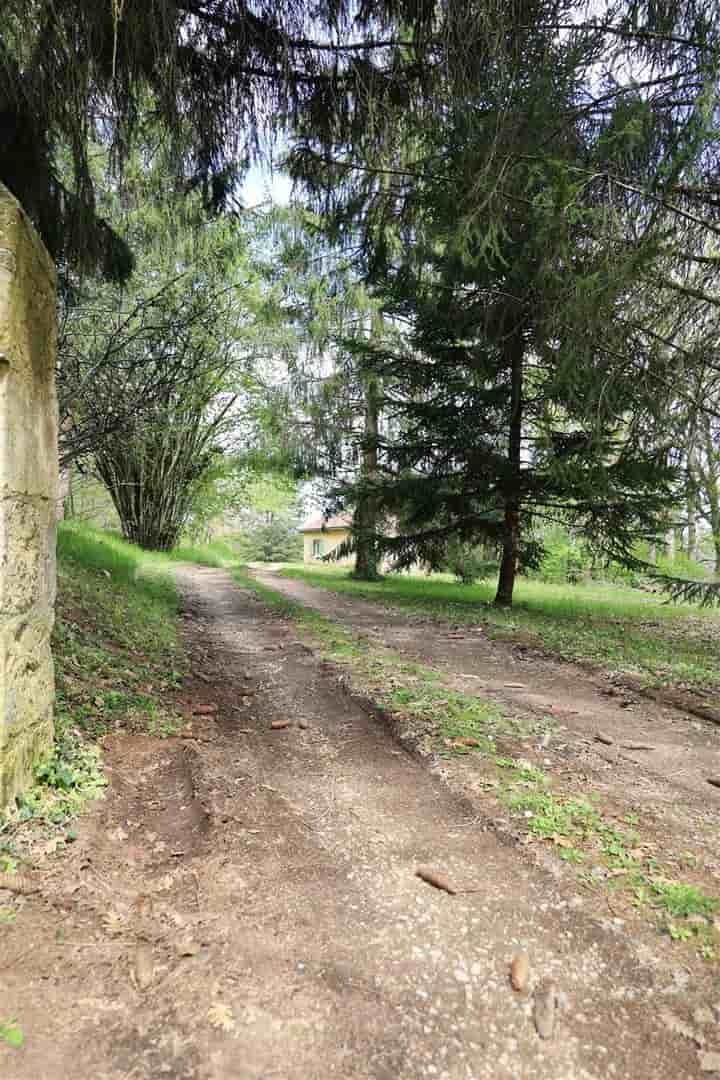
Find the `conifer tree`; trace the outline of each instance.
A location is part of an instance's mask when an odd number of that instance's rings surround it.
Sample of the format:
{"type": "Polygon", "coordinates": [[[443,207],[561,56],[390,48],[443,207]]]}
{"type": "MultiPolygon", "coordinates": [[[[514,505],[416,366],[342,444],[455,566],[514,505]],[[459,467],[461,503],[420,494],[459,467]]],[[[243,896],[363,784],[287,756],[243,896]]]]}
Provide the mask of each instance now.
{"type": "MultiPolygon", "coordinates": [[[[383,158],[326,160],[310,139],[294,156],[294,169],[332,206],[338,225],[364,228],[364,270],[384,311],[403,331],[365,350],[365,364],[390,389],[384,406],[400,418],[397,438],[377,441],[382,467],[374,497],[388,510],[405,509],[406,535],[382,542],[402,566],[421,558],[437,566],[448,536],[495,538],[502,551],[497,603],[510,604],[518,563],[533,557],[533,524],[545,520],[571,521],[615,559],[634,564],[633,541],[655,535],[662,512],[678,494],[664,413],[671,359],[649,324],[632,326],[634,314],[650,310],[643,300],[650,289],[680,295],[667,264],[668,238],[677,222],[690,218],[700,233],[716,226],[708,186],[689,183],[708,164],[710,99],[715,87],[716,41],[696,9],[695,36],[678,41],[672,67],[641,85],[613,81],[610,71],[621,55],[632,64],[653,36],[647,25],[632,38],[629,23],[567,24],[562,35],[548,11],[579,14],[577,4],[533,8],[532,20],[498,48],[497,64],[477,74],[474,94],[460,101],[451,94],[419,124],[409,115],[383,158]]],[[[685,257],[697,258],[699,236],[689,237],[685,257]]]]}

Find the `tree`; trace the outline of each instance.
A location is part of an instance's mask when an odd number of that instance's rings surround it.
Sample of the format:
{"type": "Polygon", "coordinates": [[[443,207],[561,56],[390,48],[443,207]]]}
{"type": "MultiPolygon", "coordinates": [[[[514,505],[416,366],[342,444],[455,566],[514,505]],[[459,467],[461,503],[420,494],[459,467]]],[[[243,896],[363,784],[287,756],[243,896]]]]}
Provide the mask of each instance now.
{"type": "Polygon", "coordinates": [[[150,111],[175,155],[174,177],[180,191],[201,190],[209,206],[217,207],[232,199],[235,179],[278,122],[291,126],[302,114],[318,133],[335,136],[339,119],[348,131],[364,127],[372,106],[382,99],[400,104],[402,79],[389,60],[380,67],[370,58],[394,54],[391,26],[396,16],[404,23],[402,42],[422,41],[432,23],[432,12],[423,5],[387,3],[361,7],[345,2],[324,7],[295,0],[253,8],[236,0],[66,0],[4,0],[0,14],[0,178],[21,201],[56,260],[86,269],[98,268],[113,279],[124,280],[132,269],[132,254],[125,240],[98,212],[91,152],[98,138],[111,147],[114,164],[120,168],[137,132],[150,111]]]}
{"type": "Polygon", "coordinates": [[[288,350],[287,392],[276,402],[276,411],[282,414],[287,451],[300,473],[324,481],[328,510],[337,510],[348,482],[358,480],[354,486],[352,544],[339,546],[332,555],[356,554],[352,576],[362,580],[378,580],[380,555],[374,536],[381,523],[373,492],[377,469],[377,442],[382,420],[380,409],[381,396],[377,376],[364,373],[357,360],[364,343],[374,332],[379,316],[376,305],[329,237],[323,218],[294,209],[274,214],[272,224],[278,292],[276,303],[287,326],[293,327],[294,347],[288,350]]]}
{"type": "Polygon", "coordinates": [[[261,324],[262,289],[251,258],[249,240],[234,222],[211,220],[190,239],[183,234],[159,252],[153,244],[142,251],[130,285],[96,284],[84,289],[82,302],[70,307],[62,351],[61,384],[67,411],[64,425],[68,456],[82,453],[109,490],[127,538],[147,548],[168,549],[176,542],[222,458],[253,443],[257,426],[258,371],[272,347],[272,337],[261,324]]]}
{"type": "Polygon", "coordinates": [[[510,604],[519,559],[533,558],[532,523],[538,516],[571,520],[602,543],[609,555],[632,564],[634,539],[654,537],[662,511],[678,493],[664,418],[673,353],[641,315],[649,310],[646,293],[660,289],[674,304],[688,296],[674,272],[679,260],[702,260],[702,240],[715,225],[717,208],[712,197],[710,121],[718,58],[718,38],[700,9],[671,6],[657,23],[657,12],[638,4],[605,5],[589,18],[582,4],[557,2],[508,11],[488,44],[494,62],[464,69],[466,97],[459,99],[454,72],[440,86],[421,123],[410,110],[379,159],[374,146],[359,160],[356,146],[330,158],[309,132],[293,156],[293,170],[333,212],[339,230],[364,234],[360,263],[384,310],[404,331],[393,341],[376,341],[366,352],[366,368],[390,386],[384,405],[400,419],[398,436],[381,444],[382,474],[376,493],[387,511],[407,505],[416,530],[384,543],[404,565],[424,556],[436,564],[449,535],[494,537],[502,547],[497,603],[510,604]],[[681,246],[667,242],[678,222],[685,223],[681,246]],[[623,66],[648,78],[617,78],[623,66]]]}
{"type": "MultiPolygon", "coordinates": [[[[375,206],[375,230],[366,225],[366,270],[387,315],[405,328],[394,342],[377,342],[366,351],[366,367],[392,388],[384,405],[401,419],[399,437],[382,445],[385,474],[376,492],[387,511],[410,506],[415,532],[383,542],[403,566],[422,558],[437,564],[444,541],[451,535],[495,537],[502,551],[496,603],[510,605],[519,561],[532,555],[531,528],[534,517],[571,520],[617,559],[632,564],[634,540],[655,536],[659,514],[675,495],[662,426],[668,358],[658,344],[635,333],[628,350],[624,311],[635,311],[637,294],[654,286],[669,222],[662,208],[684,169],[694,168],[707,146],[701,114],[676,130],[655,130],[653,103],[631,88],[588,120],[586,71],[597,55],[596,42],[585,36],[563,38],[536,30],[524,41],[521,59],[500,79],[492,72],[476,97],[458,105],[446,100],[442,123],[405,127],[402,134],[414,153],[415,168],[406,167],[399,147],[396,170],[369,169],[375,206]],[[399,178],[386,184],[378,175],[387,170],[399,178]]],[[[345,215],[370,212],[367,187],[345,206],[345,215]]]]}

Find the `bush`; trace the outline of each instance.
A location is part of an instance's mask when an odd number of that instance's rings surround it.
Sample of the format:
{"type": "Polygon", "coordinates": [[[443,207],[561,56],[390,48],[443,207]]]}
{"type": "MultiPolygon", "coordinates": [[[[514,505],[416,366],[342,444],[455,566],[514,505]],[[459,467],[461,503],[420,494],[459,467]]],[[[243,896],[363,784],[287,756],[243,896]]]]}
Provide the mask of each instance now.
{"type": "Polygon", "coordinates": [[[537,571],[531,575],[546,583],[566,583],[577,584],[586,577],[591,575],[593,571],[593,565],[592,558],[583,545],[563,537],[546,542],[544,553],[537,571]]]}
{"type": "Polygon", "coordinates": [[[485,551],[480,547],[465,541],[454,540],[448,543],[444,569],[453,574],[460,583],[467,585],[471,585],[478,581],[497,575],[499,568],[497,560],[487,558],[485,551]]]}
{"type": "Polygon", "coordinates": [[[282,519],[276,519],[271,522],[250,528],[232,539],[242,561],[249,562],[288,562],[301,561],[303,553],[303,541],[294,524],[282,519]]]}

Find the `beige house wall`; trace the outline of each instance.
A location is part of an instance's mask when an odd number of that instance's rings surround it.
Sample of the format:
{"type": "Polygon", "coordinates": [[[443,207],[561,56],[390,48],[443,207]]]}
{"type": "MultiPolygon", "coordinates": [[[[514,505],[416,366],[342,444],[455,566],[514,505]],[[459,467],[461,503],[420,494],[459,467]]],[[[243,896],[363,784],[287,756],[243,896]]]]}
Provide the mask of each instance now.
{"type": "Polygon", "coordinates": [[[8,803],[31,782],[33,765],[51,749],[53,732],[54,672],[50,647],[55,591],[55,536],[58,490],[57,439],[57,406],[54,381],[56,338],[56,287],[54,265],[17,200],[0,184],[0,807],[8,803]]]}
{"type": "MultiPolygon", "coordinates": [[[[313,546],[315,542],[319,542],[321,547],[321,555],[326,555],[344,541],[350,538],[350,528],[349,529],[312,530],[304,533],[304,563],[311,563],[319,560],[313,553],[313,546]]],[[[343,559],[337,561],[337,565],[353,565],[355,560],[354,554],[343,559]]]]}

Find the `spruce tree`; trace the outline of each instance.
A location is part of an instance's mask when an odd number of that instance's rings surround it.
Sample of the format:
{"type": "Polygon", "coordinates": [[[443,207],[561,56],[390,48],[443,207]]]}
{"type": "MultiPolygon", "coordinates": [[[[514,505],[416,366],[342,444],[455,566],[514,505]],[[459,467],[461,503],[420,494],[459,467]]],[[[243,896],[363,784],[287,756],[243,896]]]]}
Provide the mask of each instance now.
{"type": "MultiPolygon", "coordinates": [[[[400,129],[394,154],[329,162],[308,143],[295,156],[294,169],[332,202],[337,223],[364,228],[364,270],[386,315],[396,323],[398,333],[365,349],[365,365],[388,389],[384,407],[398,419],[397,436],[378,440],[381,468],[373,496],[387,512],[403,512],[406,535],[380,542],[403,566],[420,559],[438,566],[448,537],[495,539],[502,551],[497,604],[510,604],[518,565],[537,556],[533,526],[546,520],[572,522],[610,556],[632,566],[636,539],[656,536],[663,513],[678,494],[664,413],[671,360],[649,325],[627,329],[648,290],[674,285],[666,270],[667,241],[673,224],[692,213],[677,203],[707,158],[709,116],[705,100],[715,74],[710,62],[688,108],[672,99],[702,49],[688,39],[668,79],[674,90],[658,92],[661,76],[642,89],[630,83],[602,91],[597,64],[607,60],[609,26],[559,35],[542,10],[494,67],[479,73],[474,95],[459,101],[451,95],[419,125],[411,115],[400,129]]],[[[618,31],[627,59],[637,55],[635,43],[618,31]]],[[[713,210],[707,207],[700,227],[713,228],[713,210]]]]}

